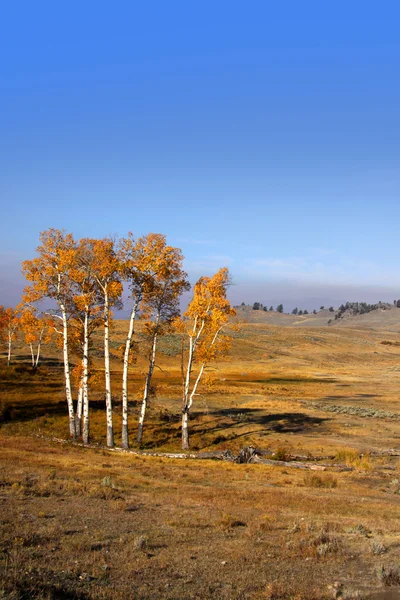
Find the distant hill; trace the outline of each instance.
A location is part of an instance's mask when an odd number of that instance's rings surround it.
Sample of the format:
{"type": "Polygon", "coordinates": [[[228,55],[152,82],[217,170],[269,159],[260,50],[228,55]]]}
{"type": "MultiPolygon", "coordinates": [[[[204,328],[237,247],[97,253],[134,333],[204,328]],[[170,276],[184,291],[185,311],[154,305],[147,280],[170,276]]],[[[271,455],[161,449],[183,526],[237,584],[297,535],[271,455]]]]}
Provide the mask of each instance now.
{"type": "Polygon", "coordinates": [[[261,323],[273,325],[295,327],[327,327],[340,328],[344,327],[349,328],[376,329],[396,332],[400,332],[400,309],[396,306],[386,303],[378,303],[375,305],[367,305],[364,303],[346,303],[350,306],[342,305],[346,309],[343,311],[338,309],[333,312],[326,309],[318,311],[316,314],[298,315],[279,313],[275,311],[253,310],[252,306],[246,305],[236,306],[237,318],[250,323],[261,323]],[[357,304],[366,311],[361,314],[354,310],[357,304]]]}

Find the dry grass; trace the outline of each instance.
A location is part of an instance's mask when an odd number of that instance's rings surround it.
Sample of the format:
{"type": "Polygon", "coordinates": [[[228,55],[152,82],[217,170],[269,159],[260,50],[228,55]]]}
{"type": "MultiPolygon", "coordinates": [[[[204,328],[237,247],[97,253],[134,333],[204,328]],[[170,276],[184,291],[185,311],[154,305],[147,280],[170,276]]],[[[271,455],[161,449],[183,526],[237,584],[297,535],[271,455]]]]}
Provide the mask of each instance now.
{"type": "MultiPolygon", "coordinates": [[[[400,564],[399,503],[400,475],[396,457],[377,455],[399,445],[400,421],[395,418],[367,417],[353,409],[365,408],[397,414],[400,350],[395,344],[381,345],[382,339],[391,339],[390,332],[328,328],[316,329],[279,327],[258,323],[243,328],[236,336],[229,361],[216,365],[213,387],[203,387],[190,423],[192,447],[203,450],[225,449],[234,452],[247,445],[265,448],[271,458],[287,461],[294,459],[346,465],[354,470],[341,472],[304,471],[278,465],[253,465],[206,461],[184,461],[109,452],[100,447],[106,442],[101,359],[95,360],[98,376],[91,384],[92,438],[98,449],[84,449],[69,443],[55,444],[33,435],[66,438],[67,425],[61,368],[51,351],[36,373],[21,361],[9,369],[0,366],[0,538],[0,598],[44,598],[120,599],[124,598],[318,599],[331,598],[337,581],[343,588],[342,598],[367,598],[369,593],[395,578],[395,564],[400,564]]],[[[154,378],[158,396],[152,400],[145,432],[145,450],[180,450],[180,377],[171,339],[154,378]]],[[[132,368],[130,416],[133,440],[145,364],[140,361],[132,368]]],[[[116,348],[113,363],[116,439],[118,445],[121,413],[118,396],[120,369],[116,348]]],[[[124,324],[116,322],[114,334],[115,349],[122,339],[124,324]]]]}
{"type": "Polygon", "coordinates": [[[337,477],[336,477],[330,473],[319,474],[311,472],[308,472],[304,477],[304,485],[308,487],[319,488],[326,488],[331,489],[337,487],[337,477]]]}

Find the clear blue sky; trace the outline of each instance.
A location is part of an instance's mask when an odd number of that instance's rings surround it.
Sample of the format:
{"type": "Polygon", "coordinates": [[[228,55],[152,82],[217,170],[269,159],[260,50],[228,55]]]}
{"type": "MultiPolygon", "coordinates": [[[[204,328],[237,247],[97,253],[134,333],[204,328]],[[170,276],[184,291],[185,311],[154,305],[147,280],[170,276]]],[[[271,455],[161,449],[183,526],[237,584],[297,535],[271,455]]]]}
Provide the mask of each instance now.
{"type": "Polygon", "coordinates": [[[318,299],[322,289],[343,289],[344,299],[356,299],[367,285],[378,297],[384,285],[400,297],[399,235],[400,213],[400,4],[396,1],[360,1],[208,1],[55,2],[7,0],[0,7],[0,194],[2,205],[0,232],[0,266],[3,282],[0,291],[19,286],[18,273],[20,260],[33,256],[40,231],[49,227],[66,228],[78,237],[133,233],[162,232],[185,252],[187,269],[193,278],[226,265],[232,270],[237,298],[268,300],[269,291],[283,286],[287,299],[296,303],[296,290],[309,286],[318,299]]]}

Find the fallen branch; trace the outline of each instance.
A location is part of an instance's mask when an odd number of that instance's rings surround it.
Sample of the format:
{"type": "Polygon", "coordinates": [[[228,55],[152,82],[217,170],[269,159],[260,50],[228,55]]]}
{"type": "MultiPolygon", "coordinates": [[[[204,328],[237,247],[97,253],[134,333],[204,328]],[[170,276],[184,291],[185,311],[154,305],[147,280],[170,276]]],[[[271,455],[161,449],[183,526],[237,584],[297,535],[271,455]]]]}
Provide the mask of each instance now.
{"type": "Polygon", "coordinates": [[[308,462],[292,461],[284,461],[262,458],[264,452],[250,446],[242,449],[237,456],[228,451],[222,451],[191,453],[183,453],[161,452],[143,451],[119,448],[106,448],[100,445],[88,444],[84,445],[82,442],[71,441],[59,438],[45,436],[41,434],[36,434],[35,437],[53,442],[92,449],[101,449],[110,452],[129,454],[136,456],[144,456],[175,459],[216,460],[222,460],[244,464],[263,464],[267,465],[301,469],[305,469],[323,471],[330,469],[337,471],[351,471],[354,469],[343,464],[317,464],[308,462]]]}

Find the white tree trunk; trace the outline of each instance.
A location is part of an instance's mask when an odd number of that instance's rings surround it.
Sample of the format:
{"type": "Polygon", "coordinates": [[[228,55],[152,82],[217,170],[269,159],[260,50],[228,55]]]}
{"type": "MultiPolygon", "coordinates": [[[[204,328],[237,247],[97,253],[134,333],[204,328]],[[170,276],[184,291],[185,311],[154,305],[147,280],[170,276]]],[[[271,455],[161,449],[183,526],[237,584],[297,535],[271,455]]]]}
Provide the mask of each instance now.
{"type": "Polygon", "coordinates": [[[31,356],[32,364],[32,368],[36,367],[35,366],[35,358],[34,354],[33,347],[32,343],[30,343],[31,356]]]}
{"type": "Polygon", "coordinates": [[[189,409],[185,406],[182,413],[182,449],[184,450],[188,450],[189,448],[189,438],[188,423],[189,409]]]}
{"type": "Polygon", "coordinates": [[[89,408],[88,385],[88,351],[89,347],[88,332],[88,315],[86,311],[84,322],[84,335],[83,358],[83,375],[82,379],[83,397],[83,432],[82,436],[84,444],[88,444],[90,431],[89,430],[89,408]]]}
{"type": "Polygon", "coordinates": [[[39,336],[37,350],[36,358],[34,366],[35,369],[37,369],[39,361],[40,355],[42,338],[44,333],[44,329],[42,329],[39,336]]]}
{"type": "Polygon", "coordinates": [[[207,363],[203,362],[200,369],[197,377],[192,389],[192,391],[189,398],[188,407],[190,409],[193,403],[194,397],[196,395],[196,391],[199,383],[204,371],[206,364],[207,363]]]}
{"type": "Polygon", "coordinates": [[[83,381],[82,378],[79,385],[77,405],[77,409],[75,417],[75,423],[76,435],[77,437],[81,435],[82,423],[83,400],[83,381]]]}
{"type": "Polygon", "coordinates": [[[11,356],[12,338],[12,334],[13,333],[9,332],[8,337],[8,353],[7,366],[10,366],[11,360],[11,356]]]}
{"type": "Polygon", "coordinates": [[[139,420],[137,438],[137,443],[140,445],[142,442],[143,436],[143,432],[145,417],[148,401],[151,380],[155,364],[156,355],[157,339],[158,334],[156,330],[153,336],[153,340],[151,353],[149,361],[149,367],[146,379],[143,397],[140,416],[139,420]]]}
{"type": "Polygon", "coordinates": [[[106,414],[107,422],[107,447],[114,447],[113,420],[111,385],[110,364],[109,341],[109,303],[107,290],[104,295],[104,349],[105,371],[106,414]]]}
{"type": "Polygon", "coordinates": [[[128,333],[125,346],[123,366],[122,396],[122,447],[127,449],[129,446],[128,421],[128,381],[129,359],[132,339],[134,331],[134,326],[136,315],[140,300],[137,298],[133,305],[130,317],[128,333]]]}
{"type": "Polygon", "coordinates": [[[189,443],[188,420],[190,406],[189,405],[189,396],[190,382],[193,362],[195,346],[195,341],[191,335],[189,338],[189,351],[188,360],[185,379],[184,386],[183,398],[182,415],[182,449],[185,450],[189,449],[189,443]]]}
{"type": "Polygon", "coordinates": [[[61,313],[62,313],[63,333],[63,353],[64,367],[65,387],[68,410],[69,418],[69,422],[70,434],[73,439],[76,437],[75,428],[74,409],[73,404],[71,382],[69,362],[68,333],[68,326],[66,310],[64,304],[60,303],[61,313]]]}
{"type": "Polygon", "coordinates": [[[36,359],[35,362],[35,366],[34,364],[35,370],[38,366],[40,355],[41,347],[41,343],[39,342],[37,349],[36,359]]]}
{"type": "MultiPolygon", "coordinates": [[[[182,449],[186,450],[189,449],[189,437],[188,424],[189,412],[193,402],[199,382],[203,374],[206,363],[202,363],[191,393],[189,393],[190,389],[190,384],[194,358],[197,343],[205,326],[204,319],[202,322],[200,327],[195,335],[197,324],[197,320],[196,318],[193,329],[192,334],[189,338],[189,352],[184,388],[182,414],[182,449]]],[[[214,345],[218,334],[218,331],[212,340],[211,345],[214,345]]]]}

